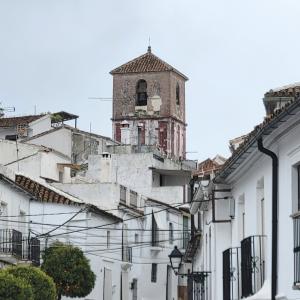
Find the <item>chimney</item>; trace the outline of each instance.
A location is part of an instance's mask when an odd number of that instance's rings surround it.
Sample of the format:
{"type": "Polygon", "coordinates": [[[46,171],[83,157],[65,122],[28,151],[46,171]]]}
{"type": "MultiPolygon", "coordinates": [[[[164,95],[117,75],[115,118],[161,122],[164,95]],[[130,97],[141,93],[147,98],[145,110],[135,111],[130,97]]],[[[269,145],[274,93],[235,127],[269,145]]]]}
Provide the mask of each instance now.
{"type": "Polygon", "coordinates": [[[129,122],[125,120],[121,122],[121,143],[126,145],[130,144],[130,133],[129,122]]]}

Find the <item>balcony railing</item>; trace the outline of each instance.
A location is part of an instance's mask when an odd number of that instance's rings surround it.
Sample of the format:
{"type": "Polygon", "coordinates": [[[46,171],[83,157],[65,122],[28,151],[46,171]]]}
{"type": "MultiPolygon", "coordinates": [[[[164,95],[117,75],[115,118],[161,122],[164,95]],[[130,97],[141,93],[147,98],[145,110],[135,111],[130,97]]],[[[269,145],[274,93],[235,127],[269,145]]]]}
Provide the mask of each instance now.
{"type": "Polygon", "coordinates": [[[203,272],[199,271],[201,272],[194,272],[189,275],[188,276],[187,282],[188,286],[188,299],[199,300],[206,300],[211,299],[211,296],[209,292],[209,288],[210,284],[209,277],[210,272],[203,272]]]}
{"type": "Polygon", "coordinates": [[[32,261],[36,265],[40,265],[40,242],[37,238],[33,238],[29,239],[20,232],[16,230],[12,229],[0,229],[0,254],[10,255],[20,260],[28,260],[32,261]]]}
{"type": "Polygon", "coordinates": [[[240,288],[241,290],[240,283],[240,248],[229,248],[223,252],[223,300],[229,300],[240,299],[240,288]]]}
{"type": "Polygon", "coordinates": [[[264,248],[264,244],[265,236],[250,236],[241,241],[241,278],[242,290],[241,294],[242,298],[247,297],[256,293],[262,286],[264,281],[265,273],[264,248]]]}
{"type": "Polygon", "coordinates": [[[22,233],[16,230],[12,229],[1,229],[0,232],[0,252],[5,254],[9,254],[21,259],[22,257],[22,233]]]}

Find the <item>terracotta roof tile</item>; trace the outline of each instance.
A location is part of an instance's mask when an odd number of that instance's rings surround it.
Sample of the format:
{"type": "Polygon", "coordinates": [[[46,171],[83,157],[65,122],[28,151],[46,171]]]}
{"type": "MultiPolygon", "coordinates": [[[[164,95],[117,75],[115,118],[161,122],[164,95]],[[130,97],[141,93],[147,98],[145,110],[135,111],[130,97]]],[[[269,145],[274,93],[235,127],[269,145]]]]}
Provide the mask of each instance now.
{"type": "Polygon", "coordinates": [[[0,118],[0,127],[11,127],[16,126],[20,124],[28,124],[44,116],[43,114],[41,115],[32,115],[16,117],[10,117],[0,118]]]}
{"type": "Polygon", "coordinates": [[[111,71],[110,74],[114,75],[115,74],[138,73],[153,72],[157,72],[172,71],[178,74],[184,78],[185,80],[189,79],[183,74],[177,70],[167,63],[162,60],[151,52],[151,49],[148,49],[147,53],[144,54],[118,67],[111,71]]]}
{"type": "MultiPolygon", "coordinates": [[[[219,171],[216,177],[220,177],[224,178],[232,172],[233,168],[231,168],[237,159],[242,155],[247,152],[247,150],[265,131],[270,130],[269,128],[272,124],[276,122],[282,118],[286,112],[290,115],[289,113],[290,109],[297,108],[295,107],[300,106],[300,97],[296,98],[295,96],[294,100],[289,101],[281,108],[277,110],[272,114],[264,118],[263,122],[255,126],[253,130],[249,134],[245,135],[242,143],[238,147],[232,154],[231,156],[225,163],[219,171]]],[[[276,91],[278,93],[286,93],[285,89],[276,91]]],[[[271,129],[275,129],[278,127],[274,127],[271,129]]]]}

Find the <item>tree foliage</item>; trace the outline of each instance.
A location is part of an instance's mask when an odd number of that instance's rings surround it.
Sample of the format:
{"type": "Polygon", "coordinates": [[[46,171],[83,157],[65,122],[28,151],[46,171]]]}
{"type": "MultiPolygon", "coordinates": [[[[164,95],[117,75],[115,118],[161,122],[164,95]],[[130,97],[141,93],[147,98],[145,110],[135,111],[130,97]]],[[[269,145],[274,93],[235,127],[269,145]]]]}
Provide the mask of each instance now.
{"type": "Polygon", "coordinates": [[[8,273],[18,278],[21,278],[27,282],[31,286],[33,294],[33,300],[55,300],[57,297],[56,292],[56,288],[53,279],[44,272],[37,267],[29,266],[15,266],[4,270],[8,273]]]}
{"type": "Polygon", "coordinates": [[[1,270],[0,275],[0,299],[3,300],[34,300],[33,296],[33,292],[31,287],[24,279],[18,278],[12,275],[7,273],[5,270],[1,270]]]}
{"type": "Polygon", "coordinates": [[[71,245],[64,244],[60,242],[56,242],[44,252],[43,259],[42,270],[52,277],[56,285],[58,295],[58,299],[60,299],[62,295],[69,297],[84,297],[90,293],[94,286],[96,277],[90,267],[88,260],[80,249],[71,245]]]}

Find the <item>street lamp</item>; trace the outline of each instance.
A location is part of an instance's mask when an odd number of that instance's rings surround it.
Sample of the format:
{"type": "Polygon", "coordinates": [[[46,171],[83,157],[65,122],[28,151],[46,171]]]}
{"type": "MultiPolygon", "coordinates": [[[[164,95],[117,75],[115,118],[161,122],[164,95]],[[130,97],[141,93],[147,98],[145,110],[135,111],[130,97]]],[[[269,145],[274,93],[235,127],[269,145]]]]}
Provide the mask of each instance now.
{"type": "Polygon", "coordinates": [[[174,246],[174,248],[170,254],[168,255],[170,260],[171,266],[174,271],[175,275],[178,275],[183,277],[186,276],[191,278],[196,282],[194,283],[199,283],[203,285],[205,282],[206,277],[211,273],[208,271],[192,271],[191,273],[189,269],[187,274],[183,274],[179,273],[179,270],[182,264],[183,255],[177,247],[178,246],[174,246]]]}
{"type": "Polygon", "coordinates": [[[174,248],[170,254],[168,255],[170,260],[171,266],[177,276],[180,267],[182,263],[183,255],[177,247],[178,246],[174,246],[174,248]]]}

